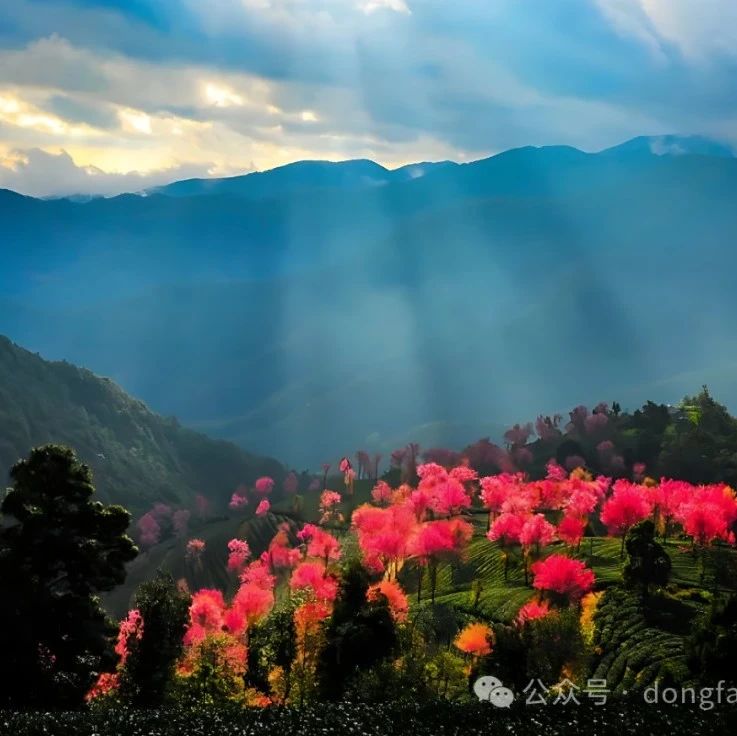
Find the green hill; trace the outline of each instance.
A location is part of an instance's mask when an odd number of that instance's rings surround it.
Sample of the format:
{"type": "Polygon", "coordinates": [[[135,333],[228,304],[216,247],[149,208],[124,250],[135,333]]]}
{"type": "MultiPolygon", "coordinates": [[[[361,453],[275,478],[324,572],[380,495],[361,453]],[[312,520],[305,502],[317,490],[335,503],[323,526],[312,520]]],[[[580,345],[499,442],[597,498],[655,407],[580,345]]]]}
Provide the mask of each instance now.
{"type": "Polygon", "coordinates": [[[214,440],[183,427],[173,418],[164,418],[150,411],[144,403],[129,396],[112,381],[65,362],[49,362],[0,336],[0,474],[5,480],[9,468],[34,446],[52,442],[71,446],[93,470],[96,488],[101,501],[121,503],[137,516],[156,502],[190,506],[196,494],[205,495],[215,509],[224,507],[230,494],[240,483],[249,483],[265,473],[280,481],[284,474],[282,466],[274,460],[252,455],[227,442],[214,440]]]}

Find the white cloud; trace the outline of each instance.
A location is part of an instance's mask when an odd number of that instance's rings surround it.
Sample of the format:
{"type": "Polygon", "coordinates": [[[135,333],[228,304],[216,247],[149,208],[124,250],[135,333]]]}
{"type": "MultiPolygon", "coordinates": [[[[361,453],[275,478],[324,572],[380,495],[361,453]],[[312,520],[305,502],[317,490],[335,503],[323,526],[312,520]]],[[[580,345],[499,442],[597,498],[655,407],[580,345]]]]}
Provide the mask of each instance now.
{"type": "Polygon", "coordinates": [[[67,152],[52,153],[39,149],[31,149],[23,151],[11,151],[5,156],[0,155],[0,187],[31,196],[59,196],[79,193],[108,196],[125,192],[135,192],[151,187],[165,184],[183,178],[207,176],[210,168],[206,165],[183,163],[165,169],[146,172],[110,173],[93,166],[78,166],[67,152]]]}
{"type": "Polygon", "coordinates": [[[151,117],[145,113],[132,110],[119,110],[119,117],[124,131],[128,132],[152,135],[151,117]]]}
{"type": "Polygon", "coordinates": [[[715,53],[737,56],[737,2],[733,0],[621,0],[595,0],[600,9],[621,33],[632,36],[656,52],[661,53],[665,44],[671,44],[678,48],[683,55],[694,60],[704,60],[715,53]]]}
{"type": "MultiPolygon", "coordinates": [[[[504,26],[509,0],[471,0],[453,5],[442,0],[259,0],[183,0],[185,24],[161,31],[158,44],[147,43],[157,31],[138,26],[118,43],[75,35],[74,43],[56,34],[0,49],[0,151],[39,149],[68,152],[76,166],[113,174],[169,171],[184,161],[218,175],[268,168],[299,159],[371,158],[389,166],[436,158],[467,160],[515,146],[566,143],[593,151],[639,134],[710,132],[717,122],[735,118],[727,83],[674,49],[705,47],[713,21],[686,22],[688,5],[680,0],[580,0],[597,4],[609,22],[590,12],[597,35],[595,54],[586,39],[526,17],[504,26]],[[655,64],[628,40],[633,38],[651,51],[655,64]],[[520,54],[506,55],[514,43],[520,54]],[[487,44],[486,31],[496,35],[487,44]]],[[[735,24],[726,23],[721,36],[729,38],[735,24]]],[[[72,178],[75,187],[91,179],[72,178]]]]}
{"type": "Polygon", "coordinates": [[[209,103],[217,107],[243,106],[244,102],[241,96],[225,86],[210,82],[205,85],[204,95],[209,103]]]}
{"type": "Polygon", "coordinates": [[[71,160],[46,158],[40,153],[27,154],[14,173],[4,170],[4,186],[38,194],[112,193],[146,186],[125,173],[135,169],[144,177],[165,177],[183,161],[203,172],[218,176],[242,173],[253,168],[266,169],[300,159],[374,158],[388,165],[402,165],[418,158],[467,158],[467,152],[444,143],[437,135],[425,130],[402,130],[401,144],[388,142],[389,128],[374,120],[363,99],[367,90],[289,80],[269,80],[250,74],[192,65],[159,64],[79,48],[56,36],[34,42],[24,48],[0,50],[0,150],[26,151],[34,149],[57,153],[63,149],[71,160]],[[82,111],[89,119],[97,117],[99,125],[70,121],[63,116],[82,111]],[[95,84],[79,83],[85,69],[95,70],[95,84]],[[39,170],[54,171],[54,177],[33,175],[39,170]],[[67,104],[56,105],[61,94],[67,104]]]}
{"type": "Polygon", "coordinates": [[[45,111],[34,104],[22,98],[14,91],[0,91],[0,123],[24,129],[35,131],[40,135],[49,135],[56,138],[62,136],[70,138],[77,138],[93,136],[97,133],[92,127],[85,124],[71,124],[58,116],[45,111]]]}
{"type": "Polygon", "coordinates": [[[594,0],[602,13],[612,24],[617,31],[624,36],[631,36],[647,47],[654,56],[662,61],[666,58],[657,32],[647,14],[638,0],[594,0]]]}
{"type": "Polygon", "coordinates": [[[368,14],[381,10],[389,10],[397,13],[410,14],[412,13],[405,0],[362,0],[358,5],[359,9],[368,14]]]}

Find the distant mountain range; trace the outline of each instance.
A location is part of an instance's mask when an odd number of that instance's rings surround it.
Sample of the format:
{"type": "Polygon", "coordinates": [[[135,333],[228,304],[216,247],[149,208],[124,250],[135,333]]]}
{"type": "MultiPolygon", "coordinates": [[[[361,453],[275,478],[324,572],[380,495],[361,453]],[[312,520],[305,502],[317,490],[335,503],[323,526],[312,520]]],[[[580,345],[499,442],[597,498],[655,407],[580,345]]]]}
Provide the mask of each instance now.
{"type": "MultiPolygon", "coordinates": [[[[228,195],[258,200],[317,190],[340,190],[348,191],[404,183],[430,175],[446,174],[457,175],[459,166],[475,168],[480,162],[461,164],[449,161],[433,163],[425,162],[413,164],[390,170],[370,160],[351,160],[338,162],[320,161],[300,161],[263,172],[257,172],[224,178],[190,179],[147,190],[144,194],[161,194],[174,197],[228,195]]],[[[676,156],[681,155],[696,155],[734,158],[734,152],[725,144],[700,136],[641,136],[600,152],[603,156],[642,155],[676,156]]],[[[487,161],[499,162],[493,157],[487,161]]]]}
{"type": "Polygon", "coordinates": [[[356,190],[410,181],[430,173],[460,166],[454,162],[422,163],[408,165],[394,170],[390,170],[370,160],[351,160],[339,162],[319,161],[300,161],[263,172],[257,172],[225,178],[190,179],[147,190],[145,194],[160,194],[176,197],[219,195],[229,195],[260,200],[308,191],[331,189],[356,190]]]}
{"type": "Polygon", "coordinates": [[[732,276],[737,266],[737,161],[726,146],[696,137],[639,138],[592,155],[569,147],[520,148],[467,164],[418,164],[392,172],[370,161],[302,162],[270,171],[225,179],[178,182],[149,193],[88,201],[41,201],[0,190],[0,215],[3,221],[0,330],[22,344],[53,358],[65,358],[112,378],[161,413],[175,415],[192,426],[296,465],[312,466],[360,447],[385,453],[407,441],[458,446],[532,416],[535,410],[558,411],[579,403],[603,400],[638,403],[643,397],[672,402],[705,381],[732,406],[737,402],[737,324],[732,318],[737,302],[732,276]]]}
{"type": "Polygon", "coordinates": [[[130,397],[111,381],[67,363],[49,362],[19,347],[0,334],[0,488],[4,488],[10,467],[20,458],[27,456],[32,447],[52,442],[71,446],[93,470],[97,493],[101,500],[123,504],[138,516],[158,501],[178,507],[193,508],[195,494],[203,494],[215,509],[224,509],[231,492],[242,483],[251,483],[263,473],[281,479],[285,471],[276,461],[251,455],[226,442],[213,440],[180,426],[178,421],[157,416],[141,402],[130,397]]]}

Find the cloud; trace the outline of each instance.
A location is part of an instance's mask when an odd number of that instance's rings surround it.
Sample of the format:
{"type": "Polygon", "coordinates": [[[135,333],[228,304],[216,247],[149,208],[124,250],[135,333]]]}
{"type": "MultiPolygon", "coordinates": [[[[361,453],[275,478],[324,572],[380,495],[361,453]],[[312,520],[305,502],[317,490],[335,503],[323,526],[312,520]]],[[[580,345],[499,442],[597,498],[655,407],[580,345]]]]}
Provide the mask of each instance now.
{"type": "Polygon", "coordinates": [[[62,196],[79,193],[107,196],[124,192],[135,192],[185,178],[208,176],[208,167],[201,164],[182,164],[166,169],[147,172],[107,173],[93,166],[77,166],[68,152],[50,153],[37,148],[23,151],[12,151],[4,159],[0,156],[0,187],[31,196],[62,196]]]}
{"type": "Polygon", "coordinates": [[[185,160],[217,174],[236,173],[254,165],[261,170],[299,158],[373,158],[388,166],[437,157],[467,160],[514,146],[565,143],[593,151],[638,134],[701,133],[734,138],[737,115],[736,11],[726,0],[695,4],[682,0],[578,0],[530,5],[512,0],[249,0],[172,0],[166,3],[142,0],[15,0],[0,11],[0,94],[25,106],[22,114],[2,112],[0,150],[66,150],[78,166],[93,166],[110,174],[170,169],[185,160]]]}
{"type": "Polygon", "coordinates": [[[702,61],[715,54],[737,57],[737,4],[732,0],[712,0],[701,2],[690,0],[597,0],[598,5],[604,13],[622,33],[631,35],[653,49],[661,52],[665,44],[673,45],[685,56],[702,61]]]}
{"type": "Polygon", "coordinates": [[[410,14],[412,13],[405,0],[364,0],[357,5],[364,13],[369,14],[382,10],[389,10],[397,13],[410,14]]]}

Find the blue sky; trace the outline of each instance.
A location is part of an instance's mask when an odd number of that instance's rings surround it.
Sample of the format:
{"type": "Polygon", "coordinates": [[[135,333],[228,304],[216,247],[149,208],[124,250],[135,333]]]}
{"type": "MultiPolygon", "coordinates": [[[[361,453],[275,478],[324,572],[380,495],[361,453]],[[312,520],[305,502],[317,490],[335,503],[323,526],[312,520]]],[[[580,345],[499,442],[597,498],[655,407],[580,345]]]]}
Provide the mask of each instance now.
{"type": "Polygon", "coordinates": [[[470,160],[518,145],[568,144],[594,151],[638,134],[701,133],[737,145],[737,4],[732,0],[144,0],[14,0],[0,5],[0,185],[36,195],[88,192],[112,194],[188,176],[229,175],[306,158],[338,159],[368,157],[390,166],[430,159],[470,160]]]}

